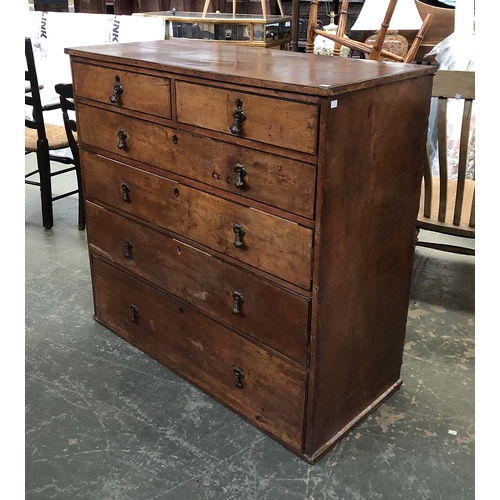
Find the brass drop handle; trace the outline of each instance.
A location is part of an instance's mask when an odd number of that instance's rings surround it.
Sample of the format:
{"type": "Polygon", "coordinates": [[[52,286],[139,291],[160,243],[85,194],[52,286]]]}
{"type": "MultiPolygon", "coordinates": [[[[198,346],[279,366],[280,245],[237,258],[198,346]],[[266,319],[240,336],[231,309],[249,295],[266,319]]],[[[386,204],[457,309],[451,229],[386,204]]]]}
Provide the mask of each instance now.
{"type": "Polygon", "coordinates": [[[133,246],[133,245],[131,241],[130,240],[126,240],[125,243],[125,248],[124,257],[128,259],[132,257],[131,250],[132,252],[133,246]]]}
{"type": "Polygon", "coordinates": [[[234,301],[232,308],[232,313],[236,315],[240,313],[240,308],[239,310],[240,305],[244,303],[246,301],[245,300],[242,294],[236,291],[233,291],[232,294],[234,301]]]}
{"type": "Polygon", "coordinates": [[[244,186],[243,179],[247,174],[245,167],[241,164],[237,163],[234,168],[233,171],[234,171],[236,175],[236,179],[234,184],[236,188],[241,188],[244,186]]]}
{"type": "Polygon", "coordinates": [[[235,237],[234,241],[233,243],[236,248],[239,248],[243,246],[243,242],[242,239],[243,237],[246,233],[244,229],[241,225],[237,224],[233,224],[233,230],[235,237]]]}
{"type": "Polygon", "coordinates": [[[124,182],[124,183],[121,184],[122,196],[122,198],[123,202],[127,202],[130,201],[130,197],[129,199],[128,194],[130,192],[130,188],[128,184],[124,182]]]}
{"type": "Polygon", "coordinates": [[[131,322],[136,323],[137,321],[137,317],[139,313],[138,308],[134,305],[132,304],[129,306],[130,310],[130,320],[131,322]]]}
{"type": "Polygon", "coordinates": [[[242,380],[245,376],[243,370],[237,366],[233,366],[232,369],[234,376],[233,382],[236,387],[242,389],[243,387],[242,380]]]}
{"type": "Polygon", "coordinates": [[[238,134],[240,131],[239,125],[242,125],[246,121],[246,117],[245,113],[242,108],[243,104],[239,98],[236,102],[236,108],[233,112],[234,121],[230,128],[231,133],[234,135],[238,134]]]}
{"type": "Polygon", "coordinates": [[[119,98],[119,96],[123,94],[123,88],[120,82],[120,77],[116,75],[115,80],[115,84],[113,89],[113,93],[109,98],[110,102],[114,104],[118,102],[119,98]]]}
{"type": "Polygon", "coordinates": [[[123,129],[119,129],[117,134],[118,136],[119,141],[118,143],[118,147],[120,150],[124,148],[125,146],[125,141],[127,138],[128,137],[126,131],[123,129]]]}

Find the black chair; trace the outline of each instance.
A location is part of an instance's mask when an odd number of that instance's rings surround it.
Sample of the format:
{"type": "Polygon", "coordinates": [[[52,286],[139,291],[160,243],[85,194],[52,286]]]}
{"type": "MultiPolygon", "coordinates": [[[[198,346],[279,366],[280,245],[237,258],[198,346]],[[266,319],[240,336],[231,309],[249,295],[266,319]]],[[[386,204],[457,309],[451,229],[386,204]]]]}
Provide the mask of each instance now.
{"type": "MultiPolygon", "coordinates": [[[[36,153],[37,169],[25,175],[25,183],[40,187],[42,219],[44,228],[49,229],[53,226],[53,202],[74,194],[78,194],[80,207],[83,200],[80,176],[79,161],[77,149],[72,148],[65,127],[57,125],[45,124],[43,114],[46,110],[61,109],[61,103],[42,106],[32,46],[30,38],[26,37],[25,42],[26,69],[25,74],[25,103],[32,112],[32,118],[25,118],[25,154],[36,153]],[[54,196],[52,192],[52,177],[66,173],[76,171],[77,183],[77,189],[54,196]],[[68,148],[74,149],[74,157],[53,155],[50,151],[59,150],[68,148]],[[51,161],[70,166],[56,170],[52,170],[51,161]],[[38,180],[32,180],[33,176],[38,176],[38,180]]],[[[85,223],[80,210],[78,224],[79,229],[84,229],[85,223]]]]}
{"type": "Polygon", "coordinates": [[[61,109],[63,116],[63,121],[69,145],[75,164],[75,170],[77,178],[77,184],[79,188],[78,203],[78,227],[81,231],[85,229],[84,197],[81,188],[82,184],[79,151],[77,139],[77,128],[75,119],[69,116],[69,111],[75,111],[75,107],[73,99],[73,84],[56,84],[55,89],[60,98],[61,109]]]}

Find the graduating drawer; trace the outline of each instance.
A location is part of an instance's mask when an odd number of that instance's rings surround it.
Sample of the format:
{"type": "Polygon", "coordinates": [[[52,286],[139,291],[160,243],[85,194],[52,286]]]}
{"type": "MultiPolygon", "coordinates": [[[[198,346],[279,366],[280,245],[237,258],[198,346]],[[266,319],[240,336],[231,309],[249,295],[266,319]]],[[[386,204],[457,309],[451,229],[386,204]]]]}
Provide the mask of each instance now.
{"type": "Polygon", "coordinates": [[[315,166],[280,156],[273,155],[179,130],[105,110],[81,105],[79,109],[79,118],[80,142],[187,177],[191,178],[215,187],[312,219],[314,214],[314,198],[316,175],[315,166]],[[121,129],[127,134],[122,149],[118,147],[119,142],[118,133],[121,129]]]}
{"type": "Polygon", "coordinates": [[[309,104],[262,96],[205,85],[176,81],[175,86],[176,92],[177,122],[199,127],[234,136],[311,154],[317,154],[317,137],[319,118],[319,105],[309,104]],[[234,124],[239,131],[233,134],[230,129],[234,124]],[[244,114],[244,122],[236,120],[244,114]]]}
{"type": "Polygon", "coordinates": [[[313,230],[285,219],[226,200],[168,179],[83,150],[82,159],[84,170],[84,186],[87,197],[100,201],[199,243],[306,289],[310,289],[313,230]]]}
{"type": "Polygon", "coordinates": [[[168,236],[87,201],[86,212],[89,245],[92,251],[100,254],[190,303],[226,325],[240,330],[303,364],[307,363],[310,300],[283,289],[168,236]]]}
{"type": "Polygon", "coordinates": [[[96,319],[146,353],[243,416],[251,423],[261,429],[269,432],[295,449],[302,449],[303,422],[307,373],[247,341],[176,299],[120,271],[92,255],[92,276],[94,291],[96,319]]]}
{"type": "Polygon", "coordinates": [[[171,86],[170,79],[165,77],[159,77],[121,70],[75,62],[72,67],[74,87],[74,95],[103,103],[110,104],[118,108],[137,111],[162,118],[171,119],[171,86]]]}

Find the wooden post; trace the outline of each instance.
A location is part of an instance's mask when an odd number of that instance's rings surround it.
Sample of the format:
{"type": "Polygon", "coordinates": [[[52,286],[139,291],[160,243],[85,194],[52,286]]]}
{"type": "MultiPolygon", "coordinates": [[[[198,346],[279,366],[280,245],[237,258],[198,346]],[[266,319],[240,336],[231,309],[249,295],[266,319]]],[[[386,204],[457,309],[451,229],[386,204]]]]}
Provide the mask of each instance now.
{"type": "MultiPolygon", "coordinates": [[[[343,0],[340,10],[338,22],[338,26],[336,34],[341,38],[344,37],[346,24],[347,20],[347,15],[349,0],[343,0]]],[[[334,48],[333,56],[340,56],[341,44],[336,41],[334,48]]]]}
{"type": "Polygon", "coordinates": [[[405,57],[404,58],[404,63],[409,63],[413,62],[418,50],[421,43],[433,18],[433,14],[427,14],[423,24],[416,36],[405,57]]]}
{"type": "Polygon", "coordinates": [[[395,8],[398,0],[390,0],[390,2],[380,29],[375,40],[372,50],[370,51],[369,58],[371,60],[379,60],[382,48],[389,25],[395,8]]]}
{"type": "Polygon", "coordinates": [[[317,20],[318,0],[311,0],[311,5],[308,25],[307,36],[306,53],[314,53],[314,41],[316,36],[317,24],[317,20]]]}

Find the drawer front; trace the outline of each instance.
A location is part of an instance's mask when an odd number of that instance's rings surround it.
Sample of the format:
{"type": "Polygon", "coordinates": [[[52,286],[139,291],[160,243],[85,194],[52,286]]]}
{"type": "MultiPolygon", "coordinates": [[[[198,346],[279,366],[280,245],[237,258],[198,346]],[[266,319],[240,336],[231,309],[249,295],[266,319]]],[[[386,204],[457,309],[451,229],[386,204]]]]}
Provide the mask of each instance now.
{"type": "Polygon", "coordinates": [[[132,344],[228,406],[243,415],[256,426],[271,433],[297,450],[302,449],[303,421],[307,374],[279,358],[256,346],[173,298],[122,272],[93,256],[92,261],[92,276],[94,291],[96,318],[111,329],[124,337],[132,344]],[[233,370],[242,375],[237,376],[233,370]]]}
{"type": "Polygon", "coordinates": [[[150,281],[190,303],[226,325],[240,330],[303,364],[307,363],[308,343],[308,322],[310,301],[304,297],[294,294],[211,256],[192,247],[87,201],[86,212],[89,245],[92,251],[105,256],[113,262],[150,281]]]}
{"type": "Polygon", "coordinates": [[[75,96],[86,98],[102,103],[111,104],[118,108],[136,111],[168,119],[172,118],[171,107],[171,84],[169,78],[160,77],[90,65],[82,63],[73,63],[72,70],[75,96]],[[118,85],[117,89],[115,93],[115,85],[118,85]]]}
{"type": "Polygon", "coordinates": [[[181,175],[236,194],[312,219],[314,214],[314,201],[316,170],[315,166],[275,155],[268,154],[194,134],[166,127],[155,123],[92,107],[80,105],[78,117],[81,143],[89,145],[181,175]],[[123,147],[119,148],[118,130],[125,130],[126,136],[123,147]]]}
{"type": "Polygon", "coordinates": [[[239,127],[239,131],[235,136],[298,151],[311,154],[317,154],[317,137],[319,118],[319,107],[314,104],[307,104],[256,95],[198,84],[176,81],[175,85],[176,93],[177,122],[187,124],[223,133],[232,136],[230,128],[235,122],[233,114],[237,108],[237,102],[241,101],[241,109],[245,114],[246,119],[239,127]]]}
{"type": "Polygon", "coordinates": [[[218,251],[304,288],[310,288],[313,231],[290,221],[235,203],[104,157],[84,151],[82,155],[83,174],[85,191],[88,197],[105,203],[218,251]]]}

